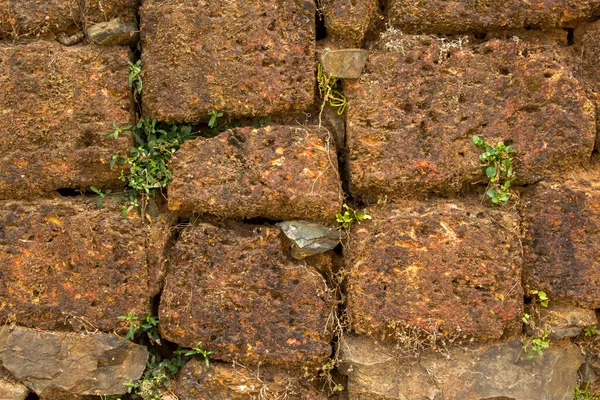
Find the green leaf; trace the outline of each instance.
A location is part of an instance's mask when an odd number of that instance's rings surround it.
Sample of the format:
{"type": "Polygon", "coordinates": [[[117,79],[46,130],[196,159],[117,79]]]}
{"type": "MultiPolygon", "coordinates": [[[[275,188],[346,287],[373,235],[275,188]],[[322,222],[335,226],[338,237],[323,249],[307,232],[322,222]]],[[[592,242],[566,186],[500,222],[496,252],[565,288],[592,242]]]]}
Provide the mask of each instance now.
{"type": "Polygon", "coordinates": [[[495,177],[497,172],[496,168],[492,166],[490,166],[485,169],[485,174],[489,177],[495,177]]]}
{"type": "Polygon", "coordinates": [[[472,138],[473,143],[477,145],[481,142],[481,138],[478,136],[474,135],[472,138]]]}

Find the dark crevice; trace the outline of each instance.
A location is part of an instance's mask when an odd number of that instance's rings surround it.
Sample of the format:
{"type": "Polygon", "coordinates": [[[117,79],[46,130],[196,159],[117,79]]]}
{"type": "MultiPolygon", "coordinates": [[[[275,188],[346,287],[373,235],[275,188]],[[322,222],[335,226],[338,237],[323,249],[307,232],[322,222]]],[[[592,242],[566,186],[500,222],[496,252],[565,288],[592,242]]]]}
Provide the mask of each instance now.
{"type": "Polygon", "coordinates": [[[326,29],[323,12],[322,13],[322,9],[319,5],[320,1],[319,0],[315,0],[316,9],[315,16],[315,25],[316,39],[317,41],[326,38],[327,34],[326,29]]]}
{"type": "Polygon", "coordinates": [[[55,190],[60,195],[64,197],[75,197],[82,196],[85,192],[78,188],[60,188],[55,190]]]}
{"type": "Polygon", "coordinates": [[[573,46],[574,44],[574,29],[572,28],[568,28],[564,30],[568,31],[567,32],[567,45],[569,46],[573,46]]]}
{"type": "Polygon", "coordinates": [[[35,400],[39,399],[39,396],[34,392],[30,392],[25,399],[26,400],[35,400]]]}
{"type": "Polygon", "coordinates": [[[257,218],[246,218],[242,219],[243,224],[256,225],[275,225],[276,223],[283,222],[282,220],[275,220],[267,218],[259,217],[255,217],[257,218]]]}

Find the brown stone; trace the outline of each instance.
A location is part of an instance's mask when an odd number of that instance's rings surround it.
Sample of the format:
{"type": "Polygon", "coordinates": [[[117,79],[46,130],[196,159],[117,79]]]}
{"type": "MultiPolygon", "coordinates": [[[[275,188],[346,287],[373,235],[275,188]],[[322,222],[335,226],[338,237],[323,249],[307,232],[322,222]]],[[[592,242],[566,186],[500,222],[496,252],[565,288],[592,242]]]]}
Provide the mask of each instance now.
{"type": "Polygon", "coordinates": [[[118,179],[119,171],[108,166],[112,155],[118,151],[126,151],[132,139],[124,134],[118,141],[103,135],[113,129],[113,120],[126,125],[130,119],[129,88],[127,84],[129,50],[124,48],[104,48],[92,46],[63,47],[57,43],[40,41],[22,45],[0,44],[0,86],[4,90],[0,99],[0,113],[2,120],[0,127],[0,199],[30,197],[61,188],[76,188],[89,189],[90,185],[101,187],[123,185],[118,179]]]}
{"type": "Polygon", "coordinates": [[[283,235],[277,227],[256,226],[229,221],[223,225],[200,223],[184,229],[170,257],[171,262],[161,300],[159,313],[161,336],[184,347],[194,347],[199,341],[202,348],[214,351],[211,358],[230,362],[234,360],[247,364],[265,363],[289,368],[320,367],[331,353],[330,341],[333,336],[328,327],[328,318],[333,311],[331,296],[323,278],[311,264],[310,259],[299,261],[284,252],[283,235]]]}
{"type": "Polygon", "coordinates": [[[105,46],[124,45],[135,45],[139,40],[139,29],[137,23],[132,21],[126,22],[118,19],[114,19],[107,22],[103,22],[92,25],[87,29],[87,35],[90,42],[105,46]]]}
{"type": "Polygon", "coordinates": [[[141,32],[143,48],[142,61],[144,68],[144,114],[160,120],[195,121],[207,120],[207,113],[214,109],[232,117],[295,114],[313,105],[315,82],[314,72],[315,8],[313,0],[291,0],[283,2],[250,2],[246,0],[204,0],[201,6],[193,0],[173,0],[168,1],[146,1],[141,8],[141,32]]]}
{"type": "Polygon", "coordinates": [[[600,278],[600,200],[600,174],[597,170],[580,174],[576,179],[569,179],[562,183],[540,183],[531,192],[524,195],[521,203],[525,236],[523,241],[524,249],[524,283],[529,284],[531,288],[545,291],[551,300],[577,304],[587,308],[600,308],[600,287],[597,283],[600,278]]]}
{"type": "Polygon", "coordinates": [[[539,321],[535,321],[535,327],[538,329],[533,329],[530,325],[526,325],[527,334],[534,336],[542,336],[544,332],[548,332],[548,339],[561,339],[567,337],[576,337],[586,328],[595,327],[598,323],[595,310],[580,308],[565,304],[555,304],[551,299],[547,307],[537,305],[539,312],[539,321]]]}
{"type": "Polygon", "coordinates": [[[323,398],[315,389],[306,383],[300,372],[292,373],[276,368],[268,366],[251,367],[243,366],[237,363],[229,364],[213,362],[208,369],[203,361],[192,360],[178,373],[174,393],[181,399],[212,400],[216,399],[243,400],[258,398],[273,399],[308,400],[319,400],[323,398]]]}
{"type": "Polygon", "coordinates": [[[392,25],[407,32],[448,33],[481,32],[502,29],[531,27],[545,29],[557,27],[574,27],[577,23],[600,15],[600,4],[595,0],[550,0],[526,2],[521,0],[498,1],[494,0],[429,0],[425,1],[403,0],[392,0],[389,5],[388,16],[392,25]]]}
{"type": "Polygon", "coordinates": [[[431,193],[452,195],[485,179],[479,160],[480,149],[472,144],[472,135],[478,135],[492,143],[502,140],[513,145],[517,151],[514,162],[517,184],[531,184],[551,175],[559,175],[589,161],[595,137],[595,113],[593,103],[586,98],[578,81],[571,77],[571,70],[565,66],[566,48],[540,40],[525,40],[515,36],[507,40],[493,39],[480,44],[468,44],[468,37],[450,39],[407,35],[396,33],[381,39],[376,50],[371,52],[364,73],[358,80],[345,84],[344,91],[349,103],[347,110],[347,131],[349,186],[351,193],[367,198],[424,196],[431,193]]]}
{"type": "Polygon", "coordinates": [[[214,138],[202,138],[184,143],[169,165],[173,170],[173,179],[169,187],[169,209],[179,212],[201,212],[226,217],[242,217],[246,218],[261,217],[277,220],[306,219],[310,220],[335,221],[335,214],[341,209],[343,197],[337,171],[337,162],[333,141],[329,139],[325,130],[314,127],[267,126],[259,129],[241,128],[229,130],[214,138]]]}
{"type": "Polygon", "coordinates": [[[361,47],[363,43],[366,32],[379,14],[379,0],[321,0],[322,8],[322,12],[327,33],[327,38],[338,46],[361,47]]]}
{"type": "Polygon", "coordinates": [[[150,313],[151,299],[157,286],[149,272],[154,270],[148,263],[149,251],[145,250],[148,227],[142,224],[137,214],[131,212],[127,219],[123,219],[117,205],[107,201],[101,209],[96,207],[94,198],[73,197],[66,199],[50,199],[33,202],[15,201],[0,201],[0,325],[10,320],[24,326],[48,329],[78,329],[110,331],[126,329],[117,317],[133,312],[140,316],[150,313]]]}
{"type": "Polygon", "coordinates": [[[467,336],[482,340],[492,339],[521,331],[521,324],[523,291],[521,287],[521,250],[518,237],[519,225],[516,213],[482,206],[479,198],[461,201],[405,202],[367,208],[372,219],[353,229],[350,243],[345,249],[345,257],[348,273],[348,310],[351,329],[358,333],[370,333],[383,337],[394,334],[393,328],[416,327],[432,332],[437,330],[451,336],[467,336]]]}
{"type": "Polygon", "coordinates": [[[553,341],[543,354],[527,359],[522,353],[522,343],[516,339],[473,346],[448,348],[446,354],[438,354],[432,351],[425,352],[418,361],[397,359],[394,355],[396,350],[395,345],[382,344],[365,337],[347,335],[341,345],[341,371],[348,375],[348,392],[350,400],[420,400],[424,399],[455,400],[526,400],[539,399],[572,400],[578,376],[577,372],[584,359],[578,347],[566,340],[553,341]]]}
{"type": "Polygon", "coordinates": [[[324,50],[318,53],[319,55],[319,60],[323,68],[323,72],[328,76],[334,76],[341,79],[355,79],[359,77],[367,61],[368,55],[368,51],[360,49],[344,49],[340,50],[324,50]]]}

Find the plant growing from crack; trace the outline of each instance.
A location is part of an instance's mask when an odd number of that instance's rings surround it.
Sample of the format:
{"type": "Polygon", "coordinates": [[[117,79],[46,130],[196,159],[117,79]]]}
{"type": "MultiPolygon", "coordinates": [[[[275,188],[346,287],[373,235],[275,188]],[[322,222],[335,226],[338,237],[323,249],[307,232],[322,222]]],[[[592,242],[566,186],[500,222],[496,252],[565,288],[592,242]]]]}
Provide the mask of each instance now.
{"type": "Polygon", "coordinates": [[[349,229],[352,223],[360,224],[362,221],[371,219],[372,217],[362,211],[357,211],[353,209],[346,204],[343,204],[343,212],[337,213],[336,218],[337,222],[340,223],[341,227],[345,229],[349,229]]]}
{"type": "Polygon", "coordinates": [[[342,115],[347,105],[347,99],[338,89],[338,84],[339,82],[337,77],[333,75],[328,76],[323,70],[322,64],[318,64],[317,73],[317,80],[320,97],[323,98],[319,115],[319,126],[321,126],[321,118],[324,108],[327,103],[332,107],[337,109],[337,115],[342,115]]]}
{"type": "Polygon", "coordinates": [[[545,308],[548,306],[550,299],[544,291],[537,289],[533,289],[526,285],[526,294],[531,300],[528,313],[524,313],[522,320],[534,333],[534,336],[525,336],[522,340],[523,345],[521,353],[525,353],[527,359],[530,359],[537,355],[542,356],[545,350],[549,348],[550,344],[549,336],[552,331],[545,320],[541,315],[541,307],[545,308]]]}
{"type": "Polygon", "coordinates": [[[486,194],[490,199],[493,204],[497,204],[506,205],[510,198],[514,196],[510,189],[513,181],[516,177],[513,171],[512,160],[512,155],[517,151],[510,145],[506,145],[501,141],[494,145],[482,139],[478,136],[473,136],[472,140],[474,144],[484,150],[479,157],[482,164],[484,174],[488,177],[489,181],[486,194]]]}

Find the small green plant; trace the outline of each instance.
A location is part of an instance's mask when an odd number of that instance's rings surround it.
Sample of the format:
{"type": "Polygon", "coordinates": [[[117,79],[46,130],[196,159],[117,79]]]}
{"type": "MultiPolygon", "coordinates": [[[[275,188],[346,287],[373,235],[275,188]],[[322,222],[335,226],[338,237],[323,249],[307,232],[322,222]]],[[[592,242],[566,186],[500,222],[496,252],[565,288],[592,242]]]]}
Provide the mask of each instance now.
{"type": "Polygon", "coordinates": [[[324,105],[327,103],[332,107],[337,109],[337,115],[342,115],[347,105],[347,98],[337,89],[338,85],[338,79],[334,76],[327,76],[323,70],[321,64],[318,64],[317,76],[317,80],[320,97],[324,100],[321,109],[321,114],[324,105]]]}
{"type": "Polygon", "coordinates": [[[141,96],[143,86],[143,82],[141,74],[142,70],[141,64],[141,60],[138,60],[135,64],[131,62],[128,62],[129,67],[130,71],[128,77],[128,82],[129,86],[133,91],[134,96],[134,100],[139,103],[141,96]]]}
{"type": "Polygon", "coordinates": [[[214,353],[211,351],[206,351],[200,348],[200,341],[194,348],[190,349],[178,349],[174,354],[180,355],[184,357],[194,357],[200,359],[204,359],[206,367],[210,369],[210,364],[209,355],[214,353]]]}
{"type": "Polygon", "coordinates": [[[150,314],[147,315],[141,319],[137,317],[134,313],[130,313],[127,315],[118,317],[119,319],[128,323],[129,327],[127,335],[125,337],[126,340],[137,340],[140,344],[144,344],[146,337],[151,345],[161,345],[160,337],[158,329],[158,319],[150,314]]]}
{"type": "Polygon", "coordinates": [[[473,144],[485,150],[479,157],[483,164],[483,170],[489,181],[488,189],[486,190],[486,194],[490,199],[492,203],[505,205],[513,195],[510,189],[511,185],[515,178],[512,165],[512,155],[517,151],[510,145],[506,145],[500,140],[495,146],[477,136],[472,136],[473,144]]]}
{"type": "Polygon", "coordinates": [[[574,395],[573,400],[600,400],[600,396],[591,393],[590,390],[589,385],[590,387],[590,381],[588,380],[584,388],[576,387],[574,395]]]}
{"type": "Polygon", "coordinates": [[[589,337],[594,336],[598,334],[598,330],[596,326],[592,327],[584,328],[584,336],[589,337]]]}
{"type": "Polygon", "coordinates": [[[329,387],[329,391],[332,393],[340,392],[344,390],[344,385],[336,382],[333,377],[331,372],[337,367],[339,363],[337,359],[330,358],[320,369],[319,376],[324,379],[326,383],[329,387]]]}
{"type": "Polygon", "coordinates": [[[336,218],[337,222],[341,224],[342,228],[349,229],[353,222],[359,223],[363,221],[371,218],[371,216],[365,213],[360,211],[356,211],[348,206],[347,204],[343,204],[343,213],[337,213],[336,218]]]}
{"type": "Polygon", "coordinates": [[[536,355],[542,356],[544,351],[550,346],[550,341],[548,338],[549,332],[542,332],[541,336],[533,337],[529,337],[524,341],[522,349],[526,355],[527,359],[531,359],[536,355]]]}
{"type": "Polygon", "coordinates": [[[529,307],[529,313],[524,313],[522,320],[530,329],[534,334],[534,336],[525,336],[522,341],[523,342],[522,351],[526,355],[527,359],[531,359],[536,355],[542,356],[544,351],[550,346],[550,341],[549,336],[551,332],[551,328],[548,324],[545,317],[544,319],[540,312],[540,307],[547,307],[550,300],[548,296],[544,291],[537,289],[531,289],[529,285],[525,285],[526,294],[531,300],[529,307]]]}

